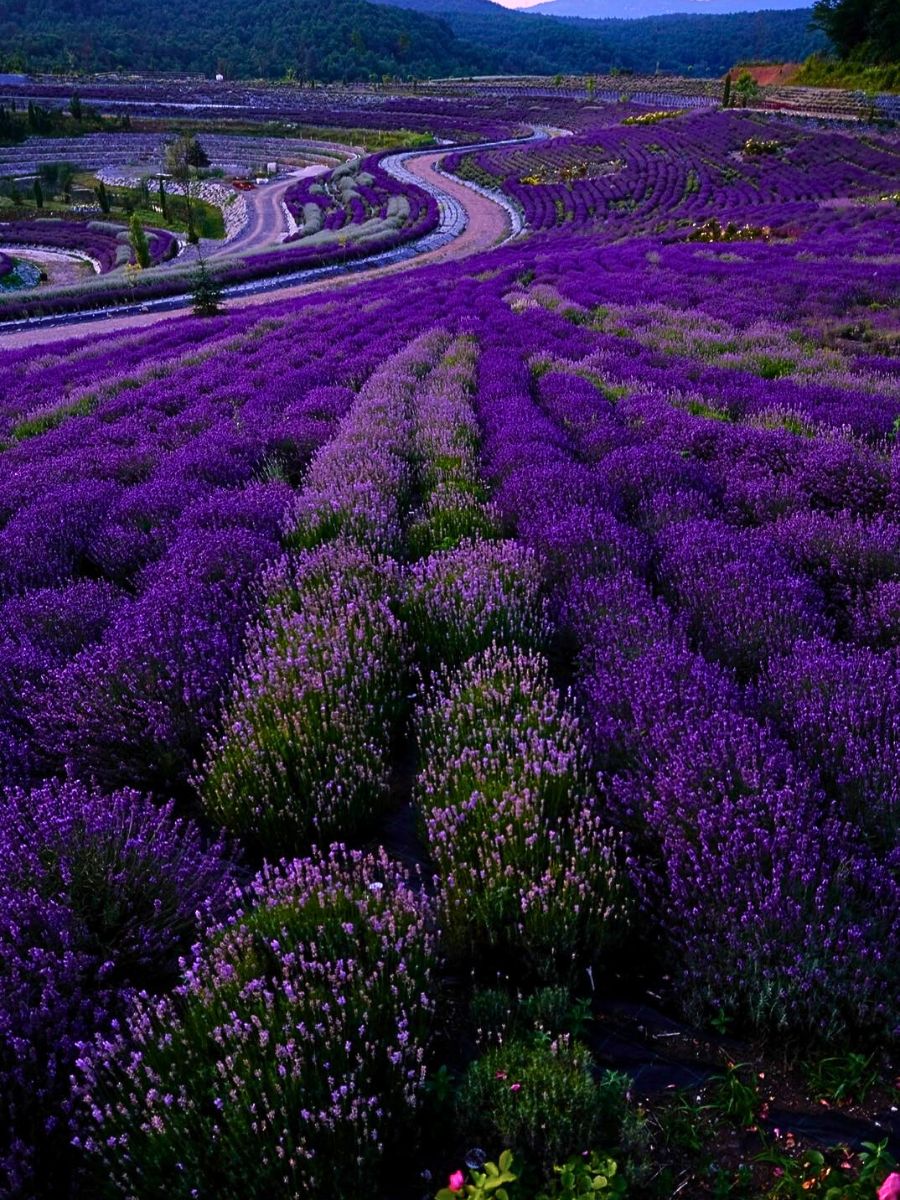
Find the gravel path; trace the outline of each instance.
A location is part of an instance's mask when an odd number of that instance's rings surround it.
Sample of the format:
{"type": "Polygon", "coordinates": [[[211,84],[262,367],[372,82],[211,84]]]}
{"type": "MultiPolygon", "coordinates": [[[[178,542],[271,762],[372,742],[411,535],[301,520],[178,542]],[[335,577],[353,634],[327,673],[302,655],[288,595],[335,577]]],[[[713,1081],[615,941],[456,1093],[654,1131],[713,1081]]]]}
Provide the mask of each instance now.
{"type": "MultiPolygon", "coordinates": [[[[403,167],[427,187],[443,194],[451,204],[462,207],[464,229],[448,243],[402,261],[278,288],[269,291],[227,297],[228,310],[266,305],[271,302],[344,288],[365,280],[409,270],[424,264],[447,261],[489,249],[511,234],[510,214],[500,202],[454,178],[443,174],[437,168],[437,164],[450,151],[443,149],[424,152],[404,159],[403,167]]],[[[99,336],[106,333],[140,329],[184,315],[185,307],[123,315],[99,316],[93,319],[13,330],[6,334],[0,326],[0,350],[99,336]]],[[[266,202],[259,205],[254,237],[266,237],[277,226],[283,230],[279,185],[267,185],[261,192],[266,202]]],[[[230,254],[237,241],[228,244],[230,254]]]]}

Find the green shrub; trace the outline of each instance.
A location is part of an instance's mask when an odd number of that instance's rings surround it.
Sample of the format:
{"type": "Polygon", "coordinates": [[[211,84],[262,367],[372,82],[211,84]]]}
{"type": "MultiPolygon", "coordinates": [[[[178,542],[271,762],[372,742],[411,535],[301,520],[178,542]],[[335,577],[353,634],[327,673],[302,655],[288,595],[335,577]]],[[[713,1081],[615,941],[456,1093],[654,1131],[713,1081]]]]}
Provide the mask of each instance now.
{"type": "Polygon", "coordinates": [[[549,1040],[513,1040],[491,1048],[468,1068],[457,1097],[459,1120],[470,1135],[487,1144],[501,1143],[544,1171],[598,1144],[608,1144],[615,1139],[625,1113],[625,1084],[622,1076],[607,1073],[595,1079],[593,1061],[585,1048],[566,1034],[549,1040]]]}

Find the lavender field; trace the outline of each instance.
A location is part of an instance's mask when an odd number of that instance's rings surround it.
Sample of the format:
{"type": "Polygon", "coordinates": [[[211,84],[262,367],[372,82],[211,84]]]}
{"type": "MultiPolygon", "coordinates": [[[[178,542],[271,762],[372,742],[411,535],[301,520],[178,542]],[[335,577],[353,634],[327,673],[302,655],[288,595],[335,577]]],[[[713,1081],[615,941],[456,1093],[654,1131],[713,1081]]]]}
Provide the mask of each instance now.
{"type": "MultiPolygon", "coordinates": [[[[539,125],[567,135],[471,150],[446,146],[435,169],[523,227],[477,242],[479,208],[463,219],[469,247],[318,291],[192,315],[0,343],[0,1188],[5,1198],[444,1200],[585,1200],[589,1197],[873,1200],[900,1155],[896,1081],[900,750],[900,141],[896,129],[759,112],[558,98],[546,104],[481,99],[481,135],[457,98],[445,110],[475,144],[505,141],[539,125]]],[[[345,199],[298,184],[287,207],[335,230],[400,211],[409,237],[432,230],[443,199],[383,172],[377,157],[345,199]]]]}

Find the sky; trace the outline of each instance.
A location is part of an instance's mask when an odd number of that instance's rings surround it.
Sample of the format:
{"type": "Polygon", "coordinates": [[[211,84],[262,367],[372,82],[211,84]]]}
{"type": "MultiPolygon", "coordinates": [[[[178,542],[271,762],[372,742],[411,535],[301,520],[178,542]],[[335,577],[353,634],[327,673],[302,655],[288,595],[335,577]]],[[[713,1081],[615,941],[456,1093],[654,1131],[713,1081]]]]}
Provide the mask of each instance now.
{"type": "MultiPolygon", "coordinates": [[[[530,7],[533,5],[541,2],[541,0],[496,0],[494,1],[507,8],[521,9],[530,7]]],[[[797,0],[796,7],[804,7],[811,4],[813,0],[797,0]]],[[[755,5],[748,3],[747,8],[752,9],[755,5]]],[[[703,11],[699,3],[698,5],[698,11],[703,11]]],[[[602,3],[597,5],[602,8],[602,3]]]]}

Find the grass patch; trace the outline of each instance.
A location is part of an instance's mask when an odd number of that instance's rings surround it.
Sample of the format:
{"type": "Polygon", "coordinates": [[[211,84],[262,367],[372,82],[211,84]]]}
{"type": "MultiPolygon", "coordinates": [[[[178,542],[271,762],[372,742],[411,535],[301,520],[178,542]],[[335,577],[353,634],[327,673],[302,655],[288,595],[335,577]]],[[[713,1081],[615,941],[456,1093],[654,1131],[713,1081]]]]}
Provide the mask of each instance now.
{"type": "MultiPolygon", "coordinates": [[[[375,129],[362,127],[348,128],[299,124],[291,122],[242,122],[179,121],[179,129],[186,133],[226,133],[243,136],[265,138],[289,138],[305,140],[334,142],[343,145],[359,145],[372,152],[387,149],[406,149],[427,148],[434,144],[433,134],[403,129],[375,129]]],[[[133,121],[133,128],[144,131],[170,131],[170,122],[148,119],[133,121]]]]}
{"type": "Polygon", "coordinates": [[[826,58],[816,55],[807,59],[791,83],[798,85],[845,88],[867,92],[900,92],[900,63],[876,65],[826,58]]]}
{"type": "Polygon", "coordinates": [[[42,434],[61,425],[64,420],[71,416],[86,415],[96,406],[97,396],[87,395],[75,401],[21,420],[11,429],[10,440],[17,443],[42,434]]]}

